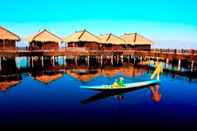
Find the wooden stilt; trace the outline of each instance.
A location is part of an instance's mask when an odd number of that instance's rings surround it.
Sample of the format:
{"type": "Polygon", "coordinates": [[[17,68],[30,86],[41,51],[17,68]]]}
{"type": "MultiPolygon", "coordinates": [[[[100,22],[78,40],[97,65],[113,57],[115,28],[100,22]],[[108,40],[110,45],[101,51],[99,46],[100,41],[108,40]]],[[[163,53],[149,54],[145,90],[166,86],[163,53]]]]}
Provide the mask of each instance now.
{"type": "Polygon", "coordinates": [[[111,65],[113,65],[113,54],[111,57],[111,65]]]}
{"type": "Polygon", "coordinates": [[[2,70],[2,66],[1,62],[2,58],[0,56],[0,72],[2,70]]]}
{"type": "Polygon", "coordinates": [[[167,57],[165,67],[167,70],[169,66],[169,59],[167,57]]]}
{"type": "Polygon", "coordinates": [[[136,61],[136,57],[134,57],[133,59],[133,63],[135,66],[136,61]]]}
{"type": "Polygon", "coordinates": [[[27,56],[27,58],[26,56],[27,60],[26,67],[29,67],[30,59],[31,58],[27,56]]]}
{"type": "Polygon", "coordinates": [[[87,59],[87,63],[89,67],[90,65],[90,56],[88,54],[87,59]]]}
{"type": "Polygon", "coordinates": [[[99,59],[101,59],[100,64],[101,62],[101,68],[103,65],[103,56],[101,54],[101,58],[99,59]]]}
{"type": "Polygon", "coordinates": [[[52,65],[55,66],[55,56],[52,56],[52,65]]]}
{"type": "Polygon", "coordinates": [[[34,56],[31,57],[31,63],[33,69],[34,66],[34,56]]]}
{"type": "Polygon", "coordinates": [[[191,66],[191,72],[193,72],[194,65],[194,61],[192,59],[191,66]]]}
{"type": "Polygon", "coordinates": [[[41,64],[43,68],[44,66],[44,56],[41,56],[41,64]]]}
{"type": "Polygon", "coordinates": [[[78,65],[78,58],[79,57],[75,56],[75,65],[78,65]]]}
{"type": "Polygon", "coordinates": [[[178,71],[182,70],[181,69],[181,59],[179,59],[178,64],[178,71]]]}
{"type": "Polygon", "coordinates": [[[117,64],[119,64],[119,56],[117,54],[117,64]]]}
{"type": "Polygon", "coordinates": [[[124,57],[125,56],[121,55],[121,62],[123,65],[124,61],[124,57]]]}
{"type": "Polygon", "coordinates": [[[64,56],[64,65],[67,65],[67,58],[68,57],[64,56]]]}

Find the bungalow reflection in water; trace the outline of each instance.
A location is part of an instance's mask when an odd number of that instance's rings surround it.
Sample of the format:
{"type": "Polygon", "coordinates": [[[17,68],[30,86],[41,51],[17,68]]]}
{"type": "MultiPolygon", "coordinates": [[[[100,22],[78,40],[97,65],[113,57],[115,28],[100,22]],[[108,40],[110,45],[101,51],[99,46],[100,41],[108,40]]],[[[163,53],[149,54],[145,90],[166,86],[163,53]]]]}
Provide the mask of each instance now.
{"type": "Polygon", "coordinates": [[[18,84],[18,82],[19,84],[22,78],[19,70],[20,69],[17,69],[16,65],[15,58],[1,58],[0,69],[0,90],[4,91],[11,87],[12,87],[18,84]]]}
{"type": "MultiPolygon", "coordinates": [[[[100,76],[104,76],[110,78],[114,77],[115,76],[120,73],[124,76],[127,77],[135,77],[144,75],[146,71],[143,69],[138,68],[138,69],[131,66],[126,66],[128,67],[122,66],[106,68],[92,68],[85,66],[76,66],[73,68],[65,68],[65,66],[60,64],[56,61],[55,62],[53,61],[49,58],[45,58],[44,63],[46,63],[42,66],[42,62],[39,58],[27,61],[28,64],[24,67],[17,67],[16,58],[14,57],[6,57],[8,58],[4,58],[1,60],[0,83],[0,89],[1,91],[5,91],[9,89],[11,87],[13,87],[18,84],[22,81],[22,74],[25,73],[29,74],[33,79],[47,85],[53,82],[54,81],[64,77],[64,74],[68,74],[71,77],[75,78],[83,83],[87,83],[94,79],[95,78],[100,76]]],[[[103,99],[107,97],[114,96],[118,100],[122,100],[124,97],[124,93],[130,92],[135,90],[128,90],[130,91],[119,92],[107,93],[103,92],[96,94],[96,95],[81,101],[82,104],[86,104],[92,102],[96,100],[103,99]]],[[[159,91],[159,86],[157,85],[155,86],[151,86],[150,89],[152,96],[153,101],[158,102],[160,101],[161,97],[159,91]]]]}

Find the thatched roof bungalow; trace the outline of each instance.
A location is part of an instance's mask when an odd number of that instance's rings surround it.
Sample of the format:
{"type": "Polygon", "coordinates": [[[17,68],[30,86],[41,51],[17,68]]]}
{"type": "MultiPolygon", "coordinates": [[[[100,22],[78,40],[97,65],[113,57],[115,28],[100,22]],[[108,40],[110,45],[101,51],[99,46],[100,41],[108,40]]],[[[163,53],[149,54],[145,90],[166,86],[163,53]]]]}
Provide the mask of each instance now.
{"type": "Polygon", "coordinates": [[[12,49],[10,50],[16,49],[16,41],[19,41],[20,39],[20,37],[14,33],[0,26],[0,49],[8,50],[12,49]]]}
{"type": "Polygon", "coordinates": [[[34,35],[30,36],[26,38],[30,45],[30,49],[35,50],[55,50],[59,48],[59,42],[60,44],[63,40],[61,38],[45,29],[43,31],[39,32],[34,35]]]}
{"type": "Polygon", "coordinates": [[[101,40],[102,46],[104,49],[122,49],[126,48],[126,42],[121,38],[117,36],[112,34],[113,33],[108,33],[110,34],[101,35],[99,36],[101,40]]]}
{"type": "Polygon", "coordinates": [[[100,47],[99,45],[101,41],[100,38],[95,35],[91,33],[86,30],[81,30],[83,31],[76,32],[73,34],[67,37],[65,37],[64,41],[65,39],[65,41],[68,45],[68,47],[84,47],[90,49],[99,49],[100,47]]]}
{"type": "Polygon", "coordinates": [[[133,33],[129,34],[125,34],[120,37],[125,40],[128,45],[132,45],[134,49],[143,50],[150,50],[151,48],[151,46],[153,43],[151,40],[137,33],[133,33]]]}

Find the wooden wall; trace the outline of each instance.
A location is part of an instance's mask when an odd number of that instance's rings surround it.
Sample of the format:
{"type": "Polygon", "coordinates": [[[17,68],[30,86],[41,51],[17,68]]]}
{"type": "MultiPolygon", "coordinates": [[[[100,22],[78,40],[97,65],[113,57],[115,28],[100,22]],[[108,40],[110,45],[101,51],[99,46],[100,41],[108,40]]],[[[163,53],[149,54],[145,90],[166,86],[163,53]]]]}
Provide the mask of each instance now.
{"type": "Polygon", "coordinates": [[[58,43],[54,42],[36,42],[34,41],[30,43],[30,49],[33,50],[57,50],[59,47],[58,43]]]}
{"type": "Polygon", "coordinates": [[[91,42],[70,42],[69,44],[68,42],[68,47],[84,47],[90,49],[105,50],[122,50],[129,49],[144,50],[150,50],[151,48],[151,46],[149,45],[134,45],[136,46],[128,45],[120,45],[106,44],[102,44],[91,42]]]}
{"type": "Polygon", "coordinates": [[[150,50],[151,49],[151,45],[136,45],[135,44],[134,49],[139,50],[150,50]]]}
{"type": "Polygon", "coordinates": [[[47,42],[43,44],[42,49],[48,50],[52,49],[57,50],[59,47],[58,43],[52,42],[47,42]]]}
{"type": "Polygon", "coordinates": [[[95,50],[100,49],[99,43],[93,42],[69,42],[68,45],[68,47],[83,47],[88,49],[95,50]]]}
{"type": "Polygon", "coordinates": [[[133,49],[133,46],[129,45],[119,45],[105,44],[100,45],[103,46],[101,48],[105,50],[122,50],[129,49],[133,49]]]}
{"type": "Polygon", "coordinates": [[[9,49],[7,50],[12,49],[10,50],[15,49],[16,49],[16,41],[14,40],[0,40],[0,49],[9,49]]]}

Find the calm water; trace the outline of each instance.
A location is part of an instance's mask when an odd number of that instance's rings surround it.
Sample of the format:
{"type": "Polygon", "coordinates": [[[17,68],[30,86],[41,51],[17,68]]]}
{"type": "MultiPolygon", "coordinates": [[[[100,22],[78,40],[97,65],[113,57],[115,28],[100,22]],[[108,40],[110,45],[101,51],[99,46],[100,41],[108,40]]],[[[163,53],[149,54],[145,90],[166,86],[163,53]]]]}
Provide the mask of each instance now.
{"type": "Polygon", "coordinates": [[[111,127],[149,128],[157,130],[162,129],[182,129],[184,128],[197,130],[197,82],[194,78],[191,82],[188,78],[168,73],[163,73],[161,77],[161,83],[162,84],[121,93],[108,93],[110,94],[90,90],[80,89],[80,85],[95,85],[112,84],[114,80],[122,76],[125,78],[125,83],[138,81],[149,80],[151,71],[141,68],[135,68],[130,65],[117,67],[110,67],[87,70],[87,68],[81,66],[74,69],[66,68],[60,60],[54,65],[41,68],[40,64],[35,62],[34,67],[24,59],[20,59],[15,61],[10,60],[7,64],[5,60],[3,68],[1,72],[2,77],[1,80],[0,103],[0,126],[34,126],[73,127],[111,127]],[[15,85],[6,85],[13,82],[15,85]],[[5,78],[6,75],[10,76],[5,78]]]}

